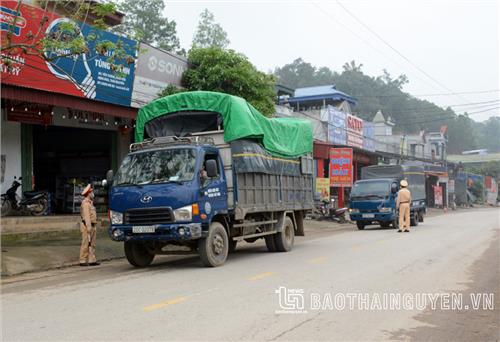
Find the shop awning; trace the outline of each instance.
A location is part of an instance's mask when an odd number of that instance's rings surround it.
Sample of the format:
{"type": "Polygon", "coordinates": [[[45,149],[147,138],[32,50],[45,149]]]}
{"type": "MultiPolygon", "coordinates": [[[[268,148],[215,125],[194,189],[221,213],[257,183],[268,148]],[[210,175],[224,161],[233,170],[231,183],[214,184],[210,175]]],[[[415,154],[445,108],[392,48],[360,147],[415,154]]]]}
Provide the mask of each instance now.
{"type": "Polygon", "coordinates": [[[1,95],[2,99],[7,99],[20,101],[28,103],[37,103],[45,105],[57,106],[103,114],[118,117],[133,119],[135,119],[137,115],[137,109],[129,107],[125,107],[107,103],[57,93],[53,93],[29,88],[13,86],[2,84],[1,89],[1,95]]]}

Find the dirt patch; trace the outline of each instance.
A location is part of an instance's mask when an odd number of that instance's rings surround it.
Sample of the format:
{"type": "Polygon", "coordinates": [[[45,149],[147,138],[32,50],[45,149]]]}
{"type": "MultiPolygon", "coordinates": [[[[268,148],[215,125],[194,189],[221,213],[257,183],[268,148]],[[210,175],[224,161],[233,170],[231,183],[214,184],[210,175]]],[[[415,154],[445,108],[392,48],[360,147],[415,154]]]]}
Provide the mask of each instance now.
{"type": "Polygon", "coordinates": [[[462,293],[464,309],[467,305],[470,310],[452,310],[448,311],[438,310],[428,310],[416,316],[415,319],[427,325],[408,330],[401,329],[391,333],[390,340],[437,341],[500,341],[500,335],[500,231],[496,230],[496,234],[489,247],[471,268],[471,279],[466,290],[456,293],[462,293]],[[471,294],[494,294],[494,309],[483,309],[483,301],[479,310],[473,310],[471,294]]]}

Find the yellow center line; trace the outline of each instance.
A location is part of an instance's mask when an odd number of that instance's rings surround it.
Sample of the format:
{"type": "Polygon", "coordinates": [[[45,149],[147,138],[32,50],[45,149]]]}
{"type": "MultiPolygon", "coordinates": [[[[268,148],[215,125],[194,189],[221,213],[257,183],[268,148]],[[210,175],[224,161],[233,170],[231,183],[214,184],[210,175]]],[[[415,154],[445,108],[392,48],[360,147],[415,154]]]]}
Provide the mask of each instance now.
{"type": "Polygon", "coordinates": [[[143,311],[148,312],[155,310],[160,309],[167,306],[183,302],[189,299],[189,297],[178,297],[173,299],[164,301],[159,303],[147,306],[143,308],[143,311]]]}
{"type": "Polygon", "coordinates": [[[263,278],[268,277],[274,274],[272,273],[274,272],[267,272],[263,273],[253,276],[247,279],[253,281],[262,279],[263,278]]]}
{"type": "Polygon", "coordinates": [[[328,259],[325,257],[318,257],[316,258],[311,259],[310,258],[309,263],[320,263],[325,261],[326,260],[328,259]]]}

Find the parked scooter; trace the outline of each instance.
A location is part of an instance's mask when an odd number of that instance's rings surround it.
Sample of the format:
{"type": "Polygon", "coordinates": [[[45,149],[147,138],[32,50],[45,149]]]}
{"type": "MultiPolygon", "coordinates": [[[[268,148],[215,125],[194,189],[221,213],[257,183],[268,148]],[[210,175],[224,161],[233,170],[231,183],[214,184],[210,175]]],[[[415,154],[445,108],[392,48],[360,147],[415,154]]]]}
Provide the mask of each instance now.
{"type": "Polygon", "coordinates": [[[35,216],[43,215],[47,211],[49,204],[48,193],[45,191],[29,191],[23,193],[23,198],[19,199],[19,196],[16,194],[17,190],[21,185],[20,181],[23,177],[15,178],[10,188],[3,194],[1,194],[1,216],[6,216],[16,212],[24,214],[28,213],[35,216]]]}
{"type": "Polygon", "coordinates": [[[332,204],[331,205],[332,209],[330,209],[330,218],[334,221],[341,223],[347,223],[346,216],[345,216],[348,209],[347,207],[338,208],[334,209],[335,207],[335,200],[333,197],[331,200],[332,204]]]}

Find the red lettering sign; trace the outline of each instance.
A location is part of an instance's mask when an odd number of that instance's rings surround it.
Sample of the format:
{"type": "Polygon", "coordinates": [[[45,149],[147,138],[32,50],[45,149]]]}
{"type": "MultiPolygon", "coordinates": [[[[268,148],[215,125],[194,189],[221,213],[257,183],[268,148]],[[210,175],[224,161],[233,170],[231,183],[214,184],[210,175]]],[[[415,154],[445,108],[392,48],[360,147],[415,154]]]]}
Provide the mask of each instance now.
{"type": "Polygon", "coordinates": [[[352,148],[330,148],[330,185],[336,187],[351,187],[353,182],[353,152],[352,148]]]}

